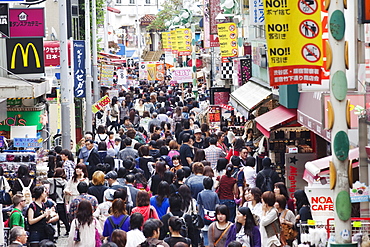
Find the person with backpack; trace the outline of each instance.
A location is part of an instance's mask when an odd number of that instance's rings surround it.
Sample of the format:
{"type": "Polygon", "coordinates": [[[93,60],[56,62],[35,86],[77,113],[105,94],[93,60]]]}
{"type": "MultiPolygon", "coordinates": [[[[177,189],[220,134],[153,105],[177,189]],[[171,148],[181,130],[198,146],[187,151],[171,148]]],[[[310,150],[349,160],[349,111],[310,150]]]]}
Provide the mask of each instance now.
{"type": "Polygon", "coordinates": [[[201,231],[202,231],[204,240],[204,246],[208,246],[208,233],[209,225],[215,221],[216,219],[216,210],[215,212],[216,207],[220,204],[220,201],[218,196],[216,192],[212,191],[213,185],[213,179],[209,177],[204,177],[203,182],[204,190],[199,193],[197,197],[197,199],[198,211],[204,222],[204,226],[201,231]]]}
{"type": "Polygon", "coordinates": [[[29,175],[30,172],[28,166],[24,165],[20,165],[18,169],[17,174],[17,178],[14,182],[12,189],[12,194],[14,195],[18,193],[22,193],[26,200],[27,205],[31,203],[32,201],[32,196],[31,192],[34,188],[36,184],[34,179],[31,179],[29,175]]]}
{"type": "Polygon", "coordinates": [[[103,235],[103,236],[108,238],[109,241],[112,234],[114,230],[119,229],[123,230],[127,232],[130,230],[130,216],[128,216],[126,209],[126,205],[125,201],[119,198],[114,200],[112,204],[111,211],[112,215],[107,218],[104,224],[103,235]]]}
{"type": "Polygon", "coordinates": [[[163,240],[159,240],[158,238],[160,233],[160,228],[161,228],[163,224],[160,220],[156,219],[149,219],[144,223],[142,232],[146,238],[146,240],[142,243],[137,246],[140,247],[150,247],[154,246],[169,247],[169,245],[165,242],[163,240]]]}
{"type": "Polygon", "coordinates": [[[10,217],[8,223],[9,228],[11,229],[15,226],[19,226],[23,228],[25,228],[25,219],[22,212],[26,205],[24,196],[21,194],[15,194],[12,199],[14,206],[13,210],[11,212],[10,217]]]}
{"type": "Polygon", "coordinates": [[[256,187],[258,187],[261,191],[263,193],[266,191],[274,191],[274,184],[278,182],[281,182],[281,179],[278,173],[272,169],[271,165],[271,159],[267,157],[262,160],[262,164],[263,168],[260,172],[258,172],[256,179],[256,187]]]}
{"type": "Polygon", "coordinates": [[[181,242],[182,242],[188,245],[189,246],[191,246],[191,240],[188,238],[181,235],[180,232],[184,224],[182,219],[177,216],[172,216],[168,221],[170,236],[165,238],[164,240],[170,247],[174,247],[176,243],[181,242]]]}

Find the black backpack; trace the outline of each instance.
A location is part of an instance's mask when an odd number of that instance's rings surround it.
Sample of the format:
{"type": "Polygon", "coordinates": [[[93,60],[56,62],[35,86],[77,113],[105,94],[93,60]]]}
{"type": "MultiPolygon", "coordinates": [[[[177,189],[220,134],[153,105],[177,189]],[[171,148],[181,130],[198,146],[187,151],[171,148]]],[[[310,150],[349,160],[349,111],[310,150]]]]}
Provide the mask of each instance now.
{"type": "Polygon", "coordinates": [[[113,228],[113,231],[117,229],[121,229],[122,226],[128,217],[128,215],[124,215],[124,216],[118,225],[116,224],[114,224],[112,217],[113,216],[109,216],[108,219],[113,228]]]}
{"type": "MultiPolygon", "coordinates": [[[[180,231],[180,234],[184,237],[188,237],[188,228],[184,217],[185,217],[186,214],[184,212],[183,215],[180,217],[178,218],[180,219],[182,223],[180,231]]],[[[173,212],[169,212],[170,217],[175,216],[171,213],[173,212]]]]}
{"type": "Polygon", "coordinates": [[[54,187],[53,193],[49,194],[49,198],[53,200],[55,203],[56,201],[56,200],[58,197],[57,191],[56,193],[57,188],[62,188],[64,191],[64,187],[66,186],[58,185],[56,184],[56,180],[54,177],[53,181],[54,187]]]}
{"type": "Polygon", "coordinates": [[[261,187],[261,191],[263,192],[268,191],[272,191],[274,190],[274,186],[271,176],[272,176],[274,171],[272,169],[268,175],[267,177],[264,172],[261,172],[261,176],[262,175],[264,179],[262,184],[261,187]]]}

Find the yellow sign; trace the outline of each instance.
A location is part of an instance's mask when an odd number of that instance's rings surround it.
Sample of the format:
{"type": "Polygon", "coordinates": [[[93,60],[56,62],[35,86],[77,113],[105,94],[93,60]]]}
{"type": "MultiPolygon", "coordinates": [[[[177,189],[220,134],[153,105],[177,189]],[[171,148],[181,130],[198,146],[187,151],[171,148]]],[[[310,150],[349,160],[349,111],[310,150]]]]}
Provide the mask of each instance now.
{"type": "Polygon", "coordinates": [[[316,224],[315,220],[307,220],[307,225],[313,226],[317,225],[316,224]]]}
{"type": "Polygon", "coordinates": [[[92,112],[95,113],[102,109],[111,102],[111,101],[108,95],[106,95],[103,97],[94,104],[92,106],[92,112]]]}
{"type": "Polygon", "coordinates": [[[176,29],[176,35],[178,50],[178,55],[181,56],[187,56],[191,54],[191,44],[192,36],[191,31],[190,29],[182,28],[180,29],[176,29]]]}
{"type": "Polygon", "coordinates": [[[353,223],[353,227],[362,227],[362,223],[359,221],[354,221],[353,223]]]}
{"type": "Polygon", "coordinates": [[[316,0],[304,1],[268,0],[264,0],[265,25],[267,44],[268,49],[267,54],[269,65],[270,85],[273,86],[304,83],[315,84],[321,84],[320,75],[321,67],[323,63],[321,19],[321,1],[316,0]]]}
{"type": "Polygon", "coordinates": [[[176,31],[177,30],[173,30],[169,33],[171,33],[171,44],[172,54],[177,54],[178,50],[177,44],[176,31]]]}
{"type": "Polygon", "coordinates": [[[171,51],[171,33],[169,32],[162,32],[162,46],[164,51],[171,51]]]}
{"type": "Polygon", "coordinates": [[[26,49],[24,49],[23,45],[19,43],[17,43],[14,47],[12,54],[11,61],[11,69],[15,69],[16,54],[19,46],[20,49],[22,54],[23,64],[24,67],[28,67],[28,60],[29,50],[31,46],[32,48],[34,53],[36,65],[37,68],[41,68],[40,58],[36,48],[34,44],[30,43],[27,44],[26,49]]]}
{"type": "Polygon", "coordinates": [[[222,24],[217,24],[219,41],[220,45],[221,55],[223,59],[223,62],[227,62],[227,57],[236,57],[238,56],[237,37],[237,31],[236,24],[234,23],[220,23],[222,24]]]}
{"type": "Polygon", "coordinates": [[[153,81],[156,80],[156,66],[158,66],[154,63],[148,63],[147,66],[148,75],[148,79],[149,81],[153,81]]]}

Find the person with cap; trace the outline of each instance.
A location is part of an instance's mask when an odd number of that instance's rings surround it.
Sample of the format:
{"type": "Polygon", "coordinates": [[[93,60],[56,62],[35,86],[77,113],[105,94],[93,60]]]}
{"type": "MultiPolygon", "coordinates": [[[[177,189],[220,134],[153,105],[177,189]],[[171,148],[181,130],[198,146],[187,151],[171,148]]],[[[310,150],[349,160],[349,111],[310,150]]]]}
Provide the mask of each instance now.
{"type": "Polygon", "coordinates": [[[93,211],[95,211],[98,205],[98,201],[96,197],[92,195],[87,194],[89,185],[85,182],[81,182],[77,185],[77,189],[80,194],[80,195],[75,198],[75,200],[74,198],[70,204],[69,213],[69,219],[71,223],[73,219],[75,219],[77,211],[78,205],[81,201],[85,200],[90,202],[93,208],[93,211]]]}
{"type": "Polygon", "coordinates": [[[123,140],[126,146],[126,147],[119,152],[117,156],[119,160],[120,159],[123,160],[123,161],[128,159],[129,157],[133,157],[131,158],[135,159],[139,157],[138,152],[138,151],[131,146],[132,142],[132,139],[129,137],[127,137],[123,140]]]}
{"type": "Polygon", "coordinates": [[[281,182],[281,179],[278,173],[274,170],[273,171],[271,160],[271,159],[267,157],[262,160],[262,164],[263,168],[262,170],[258,172],[256,179],[256,187],[258,187],[261,191],[263,193],[268,190],[273,192],[274,186],[275,183],[280,182],[281,182]],[[272,188],[261,188],[267,186],[263,186],[263,185],[265,181],[269,177],[271,180],[272,188]]]}
{"type": "Polygon", "coordinates": [[[193,145],[194,147],[200,149],[204,149],[204,141],[202,137],[202,132],[200,128],[196,128],[194,131],[194,135],[195,137],[193,145]]]}
{"type": "Polygon", "coordinates": [[[106,193],[111,193],[112,190],[114,192],[119,189],[123,189],[126,191],[127,195],[127,206],[133,207],[132,206],[133,204],[130,191],[128,187],[122,185],[121,186],[117,180],[118,176],[118,175],[116,171],[110,171],[105,175],[105,179],[106,179],[109,185],[109,187],[104,193],[104,197],[106,197],[106,193]]]}

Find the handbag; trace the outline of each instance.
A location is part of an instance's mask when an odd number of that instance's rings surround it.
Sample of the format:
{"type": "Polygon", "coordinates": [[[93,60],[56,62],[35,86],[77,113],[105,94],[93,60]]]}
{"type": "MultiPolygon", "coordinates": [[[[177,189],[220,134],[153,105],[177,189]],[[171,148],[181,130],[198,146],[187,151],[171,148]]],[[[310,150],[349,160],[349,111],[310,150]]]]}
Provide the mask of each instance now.
{"type": "Polygon", "coordinates": [[[202,217],[198,214],[196,214],[198,213],[193,211],[195,211],[194,208],[194,204],[192,199],[191,203],[192,207],[191,213],[192,223],[193,227],[199,230],[203,228],[204,227],[204,223],[202,217]]]}
{"type": "MultiPolygon", "coordinates": [[[[292,241],[296,238],[298,234],[297,230],[294,229],[294,226],[288,225],[290,224],[282,223],[281,224],[281,235],[280,235],[282,240],[288,241],[292,241]]],[[[287,213],[287,211],[285,208],[284,215],[281,217],[284,219],[287,213]]]]}
{"type": "Polygon", "coordinates": [[[102,242],[100,238],[100,234],[97,228],[96,229],[96,224],[97,224],[95,220],[95,247],[100,247],[102,244],[102,242]]]}
{"type": "Polygon", "coordinates": [[[0,203],[4,205],[8,205],[12,204],[12,201],[9,193],[5,191],[5,186],[4,176],[1,176],[0,187],[0,188],[4,188],[4,189],[0,190],[0,203]]]}
{"type": "Polygon", "coordinates": [[[49,240],[53,241],[54,239],[55,231],[56,233],[55,229],[51,223],[47,223],[45,228],[45,232],[48,237],[49,240]]]}
{"type": "MultiPolygon", "coordinates": [[[[277,219],[273,221],[273,222],[266,226],[265,227],[267,235],[268,239],[269,238],[275,235],[277,236],[280,241],[280,239],[278,235],[281,231],[280,226],[280,222],[279,217],[277,212],[276,211],[277,217],[277,219]]],[[[272,210],[274,210],[273,208],[272,210]]]]}

